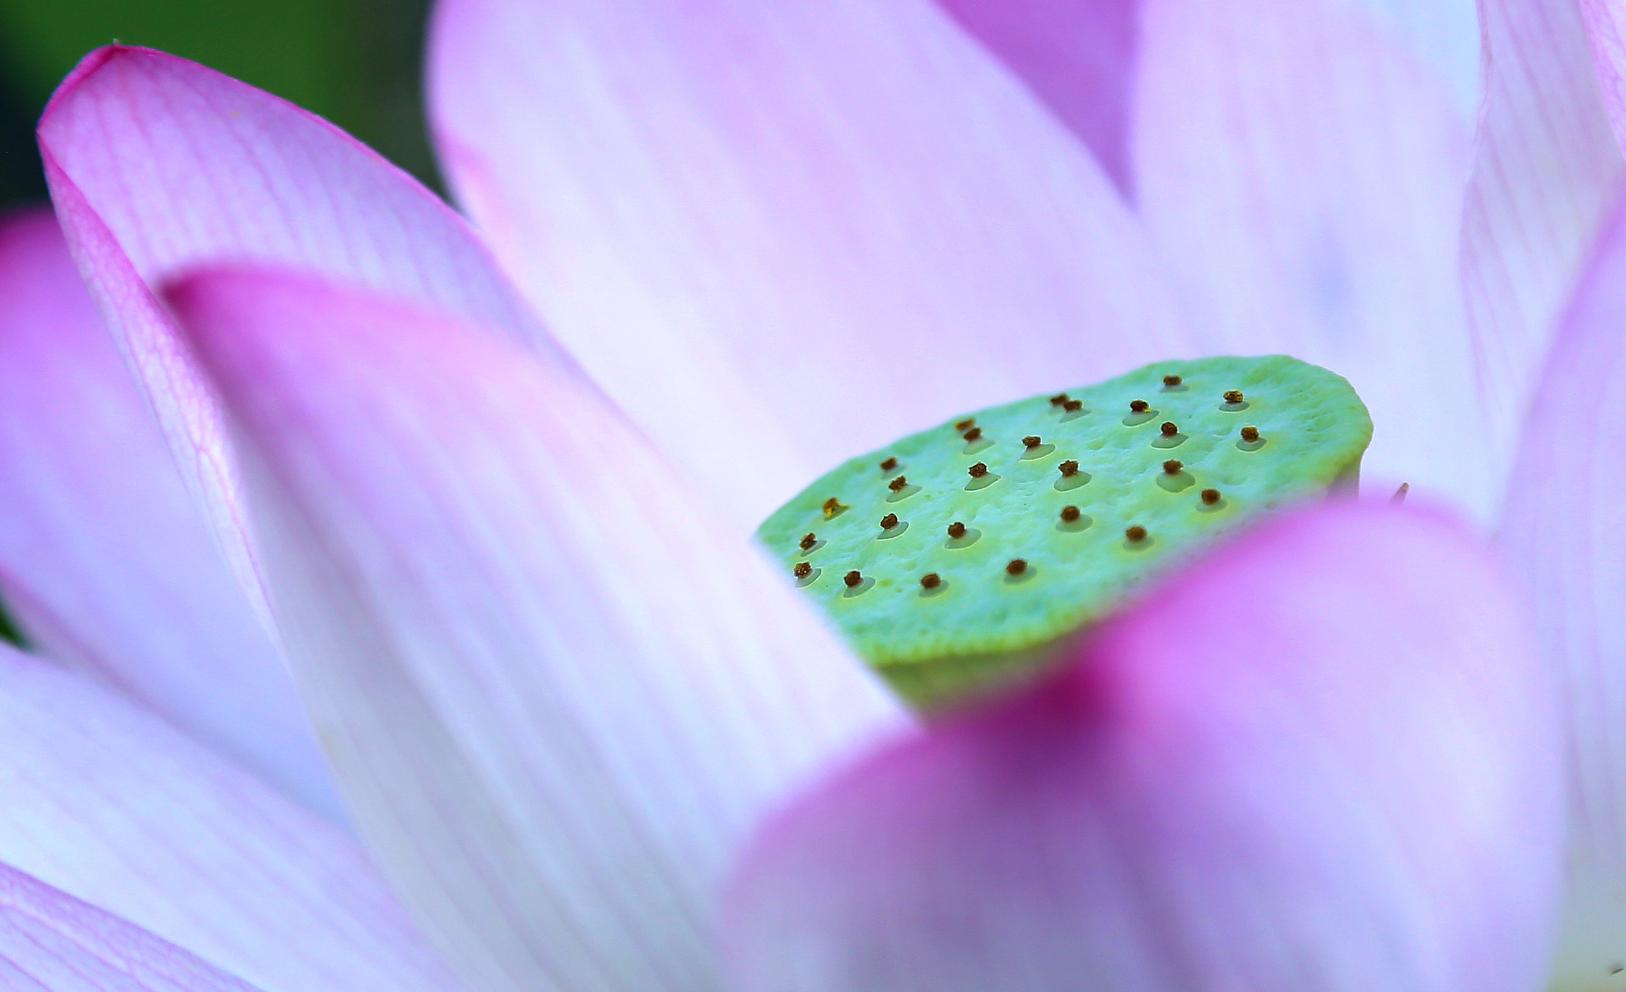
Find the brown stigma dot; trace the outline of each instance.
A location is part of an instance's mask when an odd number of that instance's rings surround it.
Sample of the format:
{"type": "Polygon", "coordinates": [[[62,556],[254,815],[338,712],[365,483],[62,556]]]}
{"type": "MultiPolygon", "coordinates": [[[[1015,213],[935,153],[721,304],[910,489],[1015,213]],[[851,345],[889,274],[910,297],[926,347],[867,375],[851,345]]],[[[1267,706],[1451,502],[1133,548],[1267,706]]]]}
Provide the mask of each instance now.
{"type": "Polygon", "coordinates": [[[1066,522],[1072,522],[1076,521],[1080,518],[1081,512],[1079,508],[1075,505],[1068,505],[1063,507],[1060,513],[1060,518],[1066,522]]]}
{"type": "Polygon", "coordinates": [[[1144,413],[1149,409],[1149,405],[1146,401],[1139,399],[1131,401],[1129,405],[1132,413],[1144,413]]]}
{"type": "Polygon", "coordinates": [[[1177,435],[1179,431],[1178,426],[1173,422],[1164,422],[1160,429],[1163,437],[1173,437],[1177,435]]]}
{"type": "Polygon", "coordinates": [[[1070,400],[1067,394],[1063,392],[1050,397],[1049,402],[1051,406],[1062,406],[1070,400]]]}
{"type": "Polygon", "coordinates": [[[1079,470],[1079,464],[1077,460],[1069,459],[1059,463],[1058,468],[1061,475],[1065,477],[1071,477],[1076,475],[1079,470]]]}
{"type": "Polygon", "coordinates": [[[1076,412],[1082,409],[1083,405],[1083,401],[1076,399],[1068,399],[1063,404],[1063,409],[1067,412],[1076,412]]]}
{"type": "Polygon", "coordinates": [[[888,486],[892,492],[900,492],[908,486],[907,477],[901,475],[889,481],[888,486]]]}
{"type": "Polygon", "coordinates": [[[1042,443],[1041,437],[1034,435],[1027,435],[1022,440],[1025,448],[1032,449],[1039,447],[1042,443]]]}
{"type": "Polygon", "coordinates": [[[846,508],[837,498],[831,497],[825,501],[822,507],[823,515],[826,520],[832,519],[846,508]]]}
{"type": "Polygon", "coordinates": [[[982,428],[974,426],[964,432],[963,439],[968,442],[974,442],[978,440],[982,437],[982,428]]]}
{"type": "Polygon", "coordinates": [[[857,570],[850,570],[843,577],[844,584],[849,588],[854,588],[860,585],[863,581],[863,575],[857,570]]]}
{"type": "Polygon", "coordinates": [[[988,471],[988,466],[983,462],[980,461],[969,467],[968,472],[972,478],[981,478],[987,475],[988,471]]]}
{"type": "Polygon", "coordinates": [[[898,525],[899,519],[895,513],[889,513],[880,519],[880,525],[883,529],[890,530],[898,525]]]}
{"type": "Polygon", "coordinates": [[[1228,404],[1241,404],[1244,400],[1244,393],[1239,390],[1228,390],[1223,395],[1224,401],[1228,404]]]}
{"type": "Polygon", "coordinates": [[[812,532],[809,532],[802,537],[799,547],[803,550],[808,550],[812,548],[817,541],[816,535],[812,532]]]}
{"type": "Polygon", "coordinates": [[[920,583],[923,588],[929,590],[934,589],[940,586],[942,581],[938,573],[931,572],[921,576],[920,583]]]}
{"type": "Polygon", "coordinates": [[[880,463],[880,467],[882,471],[892,471],[898,466],[898,459],[890,456],[880,463]]]}
{"type": "Polygon", "coordinates": [[[1169,374],[1162,377],[1163,385],[1167,388],[1171,388],[1178,387],[1182,382],[1182,376],[1175,374],[1169,374]]]}
{"type": "Polygon", "coordinates": [[[1016,558],[1009,561],[1005,568],[1006,572],[1012,576],[1020,576],[1026,572],[1028,565],[1024,558],[1016,558]]]}
{"type": "Polygon", "coordinates": [[[956,521],[951,523],[947,528],[948,537],[956,539],[963,537],[966,533],[967,529],[965,523],[956,521]]]}
{"type": "Polygon", "coordinates": [[[1126,529],[1125,534],[1126,539],[1132,543],[1138,543],[1145,540],[1147,536],[1147,531],[1143,526],[1135,525],[1126,529]]]}
{"type": "Polygon", "coordinates": [[[804,578],[811,574],[812,568],[811,564],[805,561],[797,563],[794,567],[793,572],[795,577],[799,579],[804,578]]]}
{"type": "Polygon", "coordinates": [[[1244,426],[1240,432],[1241,439],[1246,442],[1254,442],[1258,440],[1260,435],[1257,426],[1244,426]]]}
{"type": "Polygon", "coordinates": [[[1181,461],[1172,459],[1163,462],[1162,468],[1165,473],[1171,475],[1177,475],[1182,471],[1183,465],[1181,461]]]}
{"type": "Polygon", "coordinates": [[[975,422],[974,418],[967,418],[954,423],[954,429],[958,432],[964,432],[975,426],[975,422]]]}
{"type": "Polygon", "coordinates": [[[1200,497],[1202,501],[1205,505],[1214,505],[1218,503],[1221,497],[1219,490],[1211,488],[1202,490],[1200,497]]]}

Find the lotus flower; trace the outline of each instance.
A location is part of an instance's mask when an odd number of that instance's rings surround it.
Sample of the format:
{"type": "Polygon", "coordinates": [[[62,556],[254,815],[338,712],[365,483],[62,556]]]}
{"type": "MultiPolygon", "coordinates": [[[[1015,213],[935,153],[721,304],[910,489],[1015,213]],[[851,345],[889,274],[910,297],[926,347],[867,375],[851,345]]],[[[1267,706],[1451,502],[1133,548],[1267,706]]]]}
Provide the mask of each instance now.
{"type": "Polygon", "coordinates": [[[1609,9],[1565,0],[1483,0],[1484,104],[1478,118],[1415,27],[1340,0],[796,3],[443,0],[434,20],[430,83],[436,143],[471,225],[384,161],[298,108],[176,57],[120,46],[89,55],[46,108],[38,135],[56,216],[14,215],[0,231],[0,589],[33,651],[0,656],[0,985],[30,989],[1193,989],[1510,990],[1626,988],[1626,610],[1622,464],[1626,219],[1619,215],[1622,39],[1609,9]],[[925,723],[896,702],[747,544],[768,507],[834,461],[952,412],[1178,355],[1275,349],[1340,370],[1361,390],[1378,428],[1367,475],[1413,483],[1410,504],[1332,500],[1278,517],[1173,574],[1077,642],[1044,680],[925,723]]]}

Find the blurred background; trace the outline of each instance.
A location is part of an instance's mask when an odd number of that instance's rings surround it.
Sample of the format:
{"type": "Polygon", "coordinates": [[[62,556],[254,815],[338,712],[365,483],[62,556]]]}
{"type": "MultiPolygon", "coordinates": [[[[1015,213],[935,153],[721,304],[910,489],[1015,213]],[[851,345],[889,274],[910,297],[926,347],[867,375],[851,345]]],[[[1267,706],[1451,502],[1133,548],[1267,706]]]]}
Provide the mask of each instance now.
{"type": "Polygon", "coordinates": [[[55,86],[86,52],[114,41],[159,48],[194,59],[277,94],[330,119],[437,189],[441,188],[427,146],[421,109],[421,64],[427,0],[0,0],[0,210],[12,203],[43,200],[46,195],[33,135],[35,121],[55,86]]]}

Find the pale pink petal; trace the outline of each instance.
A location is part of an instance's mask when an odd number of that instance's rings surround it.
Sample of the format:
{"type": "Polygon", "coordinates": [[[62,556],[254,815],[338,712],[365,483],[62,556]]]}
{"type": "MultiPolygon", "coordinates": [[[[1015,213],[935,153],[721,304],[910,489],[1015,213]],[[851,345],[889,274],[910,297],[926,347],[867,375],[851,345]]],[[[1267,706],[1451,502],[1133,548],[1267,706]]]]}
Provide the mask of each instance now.
{"type": "Polygon", "coordinates": [[[1573,847],[1570,897],[1560,959],[1559,990],[1617,988],[1626,965],[1626,605],[1621,598],[1626,582],[1626,476],[1619,450],[1626,433],[1626,413],[1619,401],[1626,388],[1626,212],[1617,212],[1562,328],[1538,388],[1511,479],[1501,540],[1536,618],[1540,642],[1551,665],[1563,678],[1570,738],[1573,847]]]}
{"type": "Polygon", "coordinates": [[[1626,35],[1626,11],[1619,4],[1605,0],[1578,0],[1589,35],[1609,121],[1619,142],[1626,144],[1626,35]]]}
{"type": "MultiPolygon", "coordinates": [[[[1116,185],[1132,200],[1129,125],[1140,39],[1141,0],[936,0],[961,26],[999,58],[1089,148],[1116,185]]],[[[1337,0],[1351,8],[1370,12],[1438,76],[1450,91],[1460,112],[1468,114],[1477,101],[1479,77],[1477,21],[1474,0],[1435,0],[1421,5],[1413,0],[1337,0]]]]}
{"type": "Polygon", "coordinates": [[[1366,470],[1407,481],[1436,497],[1480,501],[1482,489],[1463,482],[1476,477],[1478,427],[1457,272],[1461,193],[1469,162],[1470,126],[1448,88],[1387,31],[1347,1],[1145,0],[1134,125],[1137,205],[1190,292],[1216,321],[1212,331],[1227,350],[1245,353],[1284,351],[1347,375],[1371,409],[1376,428],[1366,470]]]}
{"type": "Polygon", "coordinates": [[[1268,524],[1177,576],[1079,644],[1073,665],[1045,684],[894,743],[835,777],[768,824],[729,890],[725,948],[743,990],[829,989],[1036,992],[1067,988],[1154,990],[1530,992],[1544,975],[1559,872],[1562,804],[1553,688],[1528,643],[1516,602],[1467,532],[1430,514],[1337,503],[1268,524]]]}
{"type": "Polygon", "coordinates": [[[1431,0],[1427,4],[1412,0],[1339,0],[1349,8],[1365,11],[1406,45],[1413,57],[1423,62],[1449,90],[1458,109],[1469,119],[1476,113],[1482,98],[1482,74],[1479,22],[1476,0],[1431,0]]]}
{"type": "Polygon", "coordinates": [[[93,53],[63,82],[40,121],[39,142],[58,215],[89,284],[171,441],[186,481],[209,510],[238,577],[258,596],[250,539],[242,530],[231,466],[221,441],[217,410],[178,343],[152,288],[182,268],[204,260],[263,259],[319,271],[428,301],[523,336],[537,335],[461,219],[409,177],[324,121],[263,92],[184,60],[149,50],[113,46],[93,53]]]}
{"type": "Polygon", "coordinates": [[[958,23],[1008,66],[1029,88],[1089,149],[1114,183],[1128,196],[1132,196],[1128,133],[1130,100],[1139,35],[1140,0],[936,0],[958,23]]]}
{"type": "Polygon", "coordinates": [[[253,988],[186,951],[118,918],[52,888],[27,875],[0,864],[0,987],[13,992],[256,992],[253,988]]]}
{"type": "Polygon", "coordinates": [[[266,630],[237,585],[179,477],[158,425],[79,280],[54,219],[45,210],[0,217],[0,457],[0,592],[37,648],[63,661],[90,668],[204,742],[236,758],[309,805],[337,819],[343,815],[300,699],[266,630]]]}
{"type": "Polygon", "coordinates": [[[310,814],[130,703],[75,675],[0,644],[0,783],[0,861],[186,949],[243,979],[270,990],[424,990],[446,988],[446,977],[353,839],[332,824],[310,814]]]}
{"type": "Polygon", "coordinates": [[[1487,71],[1487,93],[1473,173],[1464,209],[1462,278],[1474,337],[1475,360],[1492,438],[1481,476],[1500,488],[1553,331],[1613,201],[1622,178],[1621,157],[1608,125],[1580,14],[1573,0],[1480,0],[1487,71]]]}
{"type": "Polygon", "coordinates": [[[210,270],[183,283],[169,296],[239,428],[254,521],[263,527],[271,597],[360,828],[478,987],[639,990],[707,988],[716,962],[707,925],[713,892],[735,845],[763,809],[860,736],[903,719],[891,697],[811,616],[785,575],[773,573],[740,535],[713,524],[711,508],[577,377],[553,372],[498,336],[460,332],[446,318],[294,275],[256,270],[210,270]]]}
{"type": "Polygon", "coordinates": [[[429,91],[439,150],[459,195],[557,336],[661,447],[686,461],[756,519],[835,461],[962,410],[1116,372],[1138,362],[1192,353],[1197,343],[1167,302],[1136,225],[1087,150],[997,62],[926,0],[757,2],[442,0],[434,25],[429,91]]]}

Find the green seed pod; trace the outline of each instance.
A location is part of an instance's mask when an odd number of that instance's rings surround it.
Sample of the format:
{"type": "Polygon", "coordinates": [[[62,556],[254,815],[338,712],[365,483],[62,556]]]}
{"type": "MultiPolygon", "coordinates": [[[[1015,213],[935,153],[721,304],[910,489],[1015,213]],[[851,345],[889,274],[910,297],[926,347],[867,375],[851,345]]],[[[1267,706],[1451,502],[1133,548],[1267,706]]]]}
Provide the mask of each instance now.
{"type": "Polygon", "coordinates": [[[1256,358],[1221,357],[1154,364],[1097,385],[1019,401],[967,415],[849,460],[811,484],[763,523],[757,535],[790,575],[798,562],[812,562],[796,582],[900,693],[920,705],[935,705],[1038,668],[1068,635],[1104,615],[1147,579],[1270,509],[1355,479],[1373,428],[1367,411],[1346,379],[1285,355],[1256,358]]]}

